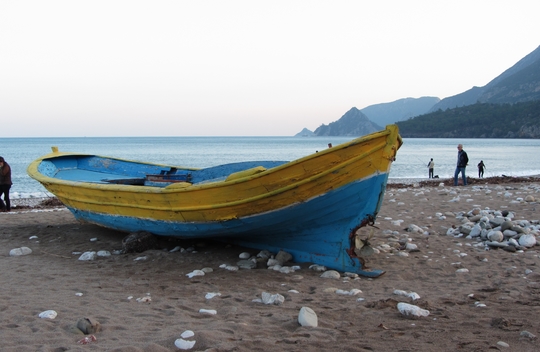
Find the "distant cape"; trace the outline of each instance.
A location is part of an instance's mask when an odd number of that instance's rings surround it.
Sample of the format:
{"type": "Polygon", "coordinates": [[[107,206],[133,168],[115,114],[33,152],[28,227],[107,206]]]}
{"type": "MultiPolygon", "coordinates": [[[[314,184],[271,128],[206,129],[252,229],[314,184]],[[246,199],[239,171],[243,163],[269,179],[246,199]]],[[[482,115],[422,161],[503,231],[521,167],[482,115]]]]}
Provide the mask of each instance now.
{"type": "Polygon", "coordinates": [[[323,124],[313,132],[305,128],[295,136],[348,136],[357,137],[381,130],[384,129],[383,128],[369,120],[367,116],[354,106],[338,120],[327,125],[323,124]]]}

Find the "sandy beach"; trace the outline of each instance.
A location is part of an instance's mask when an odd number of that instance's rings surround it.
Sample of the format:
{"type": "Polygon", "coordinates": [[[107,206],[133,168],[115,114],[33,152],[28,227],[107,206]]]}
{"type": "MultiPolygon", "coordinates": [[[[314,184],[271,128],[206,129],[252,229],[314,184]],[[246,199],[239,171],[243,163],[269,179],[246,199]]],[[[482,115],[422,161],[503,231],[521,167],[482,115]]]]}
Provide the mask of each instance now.
{"type": "Polygon", "coordinates": [[[236,265],[243,251],[255,255],[260,251],[209,241],[183,241],[159,239],[156,248],[139,253],[115,254],[90,261],[78,260],[84,251],[120,251],[125,234],[76,221],[68,210],[61,206],[35,207],[21,204],[8,213],[0,213],[0,278],[2,285],[0,296],[2,351],[178,351],[175,342],[188,329],[195,334],[186,341],[195,341],[192,351],[409,351],[538,351],[540,330],[540,245],[513,252],[493,247],[489,250],[476,239],[448,235],[448,229],[460,227],[463,215],[475,208],[508,211],[514,214],[513,221],[524,220],[538,224],[540,217],[540,178],[503,179],[497,178],[476,181],[465,187],[452,187],[447,180],[400,184],[389,184],[371,242],[377,252],[366,259],[368,267],[386,270],[380,278],[320,278],[321,273],[309,269],[309,263],[298,263],[301,269],[289,274],[267,269],[261,262],[256,269],[231,271],[219,267],[223,264],[236,265]],[[84,345],[77,343],[86,336],[74,327],[85,316],[99,322],[101,329],[93,334],[96,340],[84,345]],[[430,312],[428,316],[413,319],[403,316],[396,307],[399,302],[411,303],[430,312]],[[318,327],[301,327],[297,321],[301,307],[310,307],[317,315],[318,327]],[[254,301],[264,292],[283,295],[285,301],[279,305],[268,305],[254,301]],[[10,250],[27,246],[33,252],[23,256],[10,256],[10,250]],[[206,275],[189,278],[186,274],[204,268],[213,268],[206,275]],[[395,294],[395,290],[418,293],[419,300],[395,294]],[[40,318],[39,314],[49,309],[58,313],[54,319],[40,318]],[[338,294],[353,289],[362,290],[356,295],[338,294]],[[404,243],[414,243],[418,249],[406,250],[404,243]],[[423,231],[405,231],[412,223],[423,231]],[[200,309],[216,310],[216,315],[200,313],[200,309]],[[207,293],[220,293],[215,298],[206,298],[207,293]],[[171,252],[177,246],[189,250],[171,252]]]}

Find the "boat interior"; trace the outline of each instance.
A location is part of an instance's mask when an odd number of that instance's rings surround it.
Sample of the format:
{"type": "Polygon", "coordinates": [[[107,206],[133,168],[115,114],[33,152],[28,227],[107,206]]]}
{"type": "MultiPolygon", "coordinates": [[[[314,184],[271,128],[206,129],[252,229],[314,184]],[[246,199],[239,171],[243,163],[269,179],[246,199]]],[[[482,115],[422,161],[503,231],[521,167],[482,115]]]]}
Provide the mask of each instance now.
{"type": "Polygon", "coordinates": [[[68,155],[43,160],[38,167],[38,171],[45,176],[67,181],[86,182],[105,184],[138,185],[143,186],[165,187],[177,183],[200,184],[229,180],[256,174],[277,166],[287,163],[287,161],[249,161],[226,164],[200,169],[161,165],[94,156],[80,155],[68,155]]]}

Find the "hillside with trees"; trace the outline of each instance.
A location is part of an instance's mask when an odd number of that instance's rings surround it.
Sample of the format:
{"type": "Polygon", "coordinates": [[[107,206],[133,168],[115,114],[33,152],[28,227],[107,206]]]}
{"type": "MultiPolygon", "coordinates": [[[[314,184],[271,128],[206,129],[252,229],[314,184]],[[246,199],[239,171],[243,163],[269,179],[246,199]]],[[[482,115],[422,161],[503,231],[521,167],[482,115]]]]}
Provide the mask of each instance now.
{"type": "Polygon", "coordinates": [[[402,137],[409,138],[540,138],[540,101],[534,101],[512,104],[499,104],[479,103],[458,108],[445,110],[440,110],[403,121],[397,122],[402,137]]]}

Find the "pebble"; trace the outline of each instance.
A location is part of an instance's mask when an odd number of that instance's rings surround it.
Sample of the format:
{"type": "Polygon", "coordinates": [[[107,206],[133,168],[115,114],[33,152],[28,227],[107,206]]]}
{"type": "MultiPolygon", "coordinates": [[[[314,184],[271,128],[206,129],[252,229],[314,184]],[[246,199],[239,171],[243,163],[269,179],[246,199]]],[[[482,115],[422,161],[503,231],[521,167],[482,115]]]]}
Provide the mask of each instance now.
{"type": "Polygon", "coordinates": [[[212,315],[216,315],[217,313],[217,311],[216,310],[206,309],[199,309],[199,313],[212,315]]]}
{"type": "Polygon", "coordinates": [[[249,259],[245,259],[237,262],[237,267],[241,269],[255,269],[257,265],[256,261],[253,261],[249,259]]]}
{"type": "Polygon", "coordinates": [[[535,246],[537,242],[535,236],[531,234],[525,234],[521,236],[520,237],[518,242],[521,246],[529,248],[535,246]]]}
{"type": "Polygon", "coordinates": [[[195,270],[185,275],[188,276],[190,278],[192,278],[198,276],[204,276],[205,274],[205,272],[201,270],[195,270]]]}
{"type": "Polygon", "coordinates": [[[51,320],[56,318],[57,316],[57,312],[53,310],[48,310],[41,312],[39,315],[40,318],[47,319],[51,319],[51,320]]]}
{"type": "Polygon", "coordinates": [[[208,300],[218,296],[221,296],[221,293],[217,292],[219,293],[217,293],[210,292],[206,294],[205,297],[208,300]]]}
{"type": "Polygon", "coordinates": [[[362,291],[358,289],[352,289],[349,291],[338,289],[334,292],[337,294],[343,295],[347,295],[354,296],[360,294],[358,293],[362,293],[362,291]]]}
{"type": "Polygon", "coordinates": [[[96,252],[92,251],[88,252],[84,252],[78,259],[78,260],[85,261],[91,261],[95,260],[97,256],[96,252]]]}
{"type": "Polygon", "coordinates": [[[510,348],[509,344],[506,343],[502,341],[498,341],[500,342],[497,342],[497,346],[508,348],[509,346],[510,348]]]}
{"type": "Polygon", "coordinates": [[[333,270],[329,270],[322,273],[320,277],[323,278],[339,279],[341,276],[338,271],[333,270]]]}
{"type": "Polygon", "coordinates": [[[522,337],[528,338],[532,340],[536,339],[536,335],[533,334],[527,331],[522,331],[520,334],[521,338],[522,337]]]}
{"type": "Polygon", "coordinates": [[[19,247],[21,248],[17,248],[10,250],[9,255],[12,256],[21,256],[28,255],[32,253],[32,251],[30,248],[26,247],[19,247]]]}
{"type": "Polygon", "coordinates": [[[100,257],[110,257],[111,255],[112,254],[108,251],[104,250],[101,250],[97,252],[97,256],[100,257]]]}
{"type": "Polygon", "coordinates": [[[401,290],[394,290],[393,294],[398,295],[409,297],[414,301],[415,300],[420,299],[420,296],[415,292],[408,292],[401,290]]]}
{"type": "Polygon", "coordinates": [[[249,259],[251,257],[250,253],[246,252],[244,252],[240,254],[239,257],[241,259],[249,259]]]}
{"type": "Polygon", "coordinates": [[[181,337],[185,339],[188,338],[193,337],[195,335],[193,331],[189,330],[184,331],[181,335],[181,337]]]}
{"type": "Polygon", "coordinates": [[[282,265],[292,260],[293,256],[289,253],[284,251],[279,251],[275,258],[278,262],[281,266],[282,265]]]}
{"type": "Polygon", "coordinates": [[[272,304],[277,305],[278,305],[282,304],[285,300],[284,296],[283,296],[279,294],[271,294],[267,292],[263,292],[261,296],[261,302],[268,305],[272,304]]]}
{"type": "Polygon", "coordinates": [[[397,308],[402,315],[406,317],[412,317],[410,318],[421,317],[427,317],[430,313],[429,311],[421,308],[415,305],[413,305],[406,303],[401,302],[397,304],[397,308]]]}
{"type": "Polygon", "coordinates": [[[317,327],[318,325],[318,318],[315,312],[311,308],[307,307],[302,307],[299,312],[298,317],[298,321],[301,326],[308,327],[317,327]]]}
{"type": "Polygon", "coordinates": [[[176,347],[182,350],[188,350],[193,348],[196,342],[197,341],[189,341],[181,338],[176,340],[175,341],[174,343],[176,347]]]}

